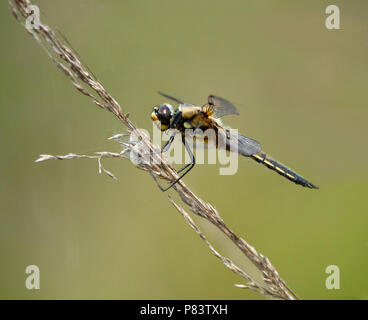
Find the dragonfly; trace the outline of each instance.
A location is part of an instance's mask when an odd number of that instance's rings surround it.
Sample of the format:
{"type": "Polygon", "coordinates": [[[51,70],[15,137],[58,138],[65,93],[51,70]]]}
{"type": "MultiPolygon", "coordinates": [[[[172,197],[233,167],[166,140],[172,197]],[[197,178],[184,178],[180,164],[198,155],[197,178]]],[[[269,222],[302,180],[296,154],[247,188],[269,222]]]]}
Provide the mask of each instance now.
{"type": "MultiPolygon", "coordinates": [[[[176,172],[181,175],[166,187],[161,186],[153,173],[150,173],[162,191],[167,191],[182,179],[195,165],[195,159],[186,135],[186,129],[196,130],[200,129],[200,132],[204,132],[208,129],[212,129],[215,134],[215,138],[214,142],[207,137],[203,138],[198,136],[197,139],[203,139],[204,144],[214,144],[216,148],[223,148],[227,150],[235,150],[241,155],[252,159],[298,185],[313,189],[319,188],[294,171],[272,158],[262,150],[260,143],[255,140],[233,132],[230,128],[224,126],[221,120],[222,117],[228,115],[239,115],[238,111],[234,105],[226,99],[213,95],[209,95],[206,103],[201,106],[196,105],[171,96],[162,92],[157,92],[162,96],[178,104],[176,111],[170,103],[164,103],[154,107],[151,116],[152,120],[162,132],[168,131],[173,128],[177,131],[173,133],[160,151],[160,153],[167,152],[172,144],[176,133],[181,133],[182,142],[189,156],[190,160],[185,166],[176,172]],[[224,141],[221,145],[218,141],[224,141]]],[[[197,137],[194,130],[194,139],[197,137]]]]}

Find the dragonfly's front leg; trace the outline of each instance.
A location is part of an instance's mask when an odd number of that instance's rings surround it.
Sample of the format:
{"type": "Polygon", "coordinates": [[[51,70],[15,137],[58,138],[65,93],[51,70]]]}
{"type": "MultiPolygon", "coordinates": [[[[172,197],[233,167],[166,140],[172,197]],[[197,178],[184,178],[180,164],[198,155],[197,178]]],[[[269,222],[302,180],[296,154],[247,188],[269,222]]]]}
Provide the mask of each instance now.
{"type": "Polygon", "coordinates": [[[166,153],[164,152],[168,151],[172,144],[174,140],[175,136],[175,134],[173,134],[165,144],[161,150],[159,151],[152,152],[152,154],[157,154],[166,153]]]}
{"type": "MultiPolygon", "coordinates": [[[[185,139],[185,137],[182,137],[182,141],[190,157],[191,161],[190,163],[186,165],[178,171],[176,172],[178,173],[182,172],[184,170],[189,167],[180,177],[171,183],[168,187],[164,188],[159,184],[157,179],[155,175],[150,171],[151,176],[153,177],[161,191],[165,192],[166,191],[170,189],[172,187],[180,180],[194,167],[195,163],[195,158],[192,151],[189,146],[185,139]]],[[[165,145],[163,149],[164,149],[166,145],[165,145]]]]}

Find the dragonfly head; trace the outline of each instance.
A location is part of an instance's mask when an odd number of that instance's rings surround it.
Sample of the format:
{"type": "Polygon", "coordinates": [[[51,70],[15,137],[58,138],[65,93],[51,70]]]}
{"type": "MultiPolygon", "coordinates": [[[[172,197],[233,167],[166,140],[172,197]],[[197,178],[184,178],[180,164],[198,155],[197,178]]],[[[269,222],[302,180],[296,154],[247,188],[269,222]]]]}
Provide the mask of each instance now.
{"type": "Polygon", "coordinates": [[[173,113],[173,108],[170,104],[166,103],[163,104],[155,107],[154,107],[153,111],[151,115],[152,120],[158,124],[161,131],[164,131],[168,129],[170,125],[172,119],[173,113]]]}

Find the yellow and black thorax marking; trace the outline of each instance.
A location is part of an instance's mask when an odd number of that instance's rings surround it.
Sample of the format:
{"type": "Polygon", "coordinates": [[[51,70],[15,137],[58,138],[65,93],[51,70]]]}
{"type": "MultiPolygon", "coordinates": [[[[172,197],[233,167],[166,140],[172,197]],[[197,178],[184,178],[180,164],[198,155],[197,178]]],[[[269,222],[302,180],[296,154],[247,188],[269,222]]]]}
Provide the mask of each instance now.
{"type": "Polygon", "coordinates": [[[206,105],[202,107],[187,107],[185,106],[180,108],[181,114],[183,121],[183,129],[194,129],[199,128],[203,130],[216,127],[215,121],[209,116],[213,115],[213,112],[209,105],[206,105]]]}

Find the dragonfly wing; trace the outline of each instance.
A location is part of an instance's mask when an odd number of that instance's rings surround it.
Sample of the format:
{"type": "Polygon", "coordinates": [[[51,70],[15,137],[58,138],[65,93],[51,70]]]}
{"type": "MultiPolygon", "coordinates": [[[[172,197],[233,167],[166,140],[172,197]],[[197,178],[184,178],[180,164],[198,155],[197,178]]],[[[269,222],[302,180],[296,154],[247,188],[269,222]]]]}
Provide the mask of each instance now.
{"type": "Polygon", "coordinates": [[[217,138],[216,131],[214,130],[207,130],[204,132],[201,130],[187,130],[185,133],[185,137],[187,140],[191,145],[193,147],[197,149],[215,149],[217,146],[217,138]]]}
{"type": "Polygon", "coordinates": [[[162,92],[158,91],[158,93],[162,96],[171,100],[179,104],[191,106],[193,106],[193,104],[191,103],[186,102],[182,100],[171,96],[162,92]]]}
{"type": "Polygon", "coordinates": [[[214,118],[219,118],[226,115],[230,115],[232,114],[239,115],[239,113],[236,108],[232,103],[227,100],[220,97],[218,97],[214,95],[210,95],[208,98],[208,103],[212,108],[214,114],[213,115],[214,118]]]}
{"type": "Polygon", "coordinates": [[[238,153],[245,156],[250,156],[257,153],[261,153],[261,146],[259,142],[253,139],[244,136],[237,133],[237,130],[231,129],[227,129],[217,126],[217,130],[207,130],[204,132],[196,130],[191,133],[187,132],[186,137],[193,141],[193,146],[196,148],[202,148],[209,149],[218,148],[227,150],[238,153]]]}
{"type": "Polygon", "coordinates": [[[242,135],[238,134],[236,130],[228,129],[222,129],[219,133],[219,145],[221,145],[221,139],[226,142],[222,142],[223,145],[226,145],[226,149],[232,151],[237,152],[242,155],[246,156],[250,156],[257,153],[261,152],[261,146],[259,142],[250,138],[246,137],[242,135]]]}
{"type": "Polygon", "coordinates": [[[217,137],[215,131],[210,130],[205,132],[195,130],[193,136],[194,147],[197,149],[215,149],[217,146],[217,137]]]}
{"type": "Polygon", "coordinates": [[[257,153],[261,152],[261,146],[259,142],[250,138],[240,135],[238,135],[238,153],[239,153],[245,156],[250,156],[257,153]]]}

